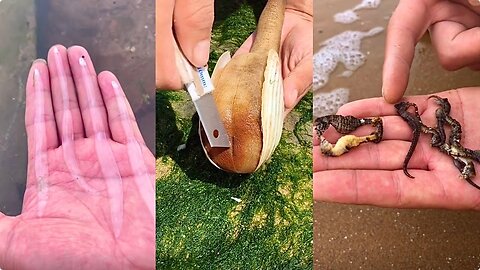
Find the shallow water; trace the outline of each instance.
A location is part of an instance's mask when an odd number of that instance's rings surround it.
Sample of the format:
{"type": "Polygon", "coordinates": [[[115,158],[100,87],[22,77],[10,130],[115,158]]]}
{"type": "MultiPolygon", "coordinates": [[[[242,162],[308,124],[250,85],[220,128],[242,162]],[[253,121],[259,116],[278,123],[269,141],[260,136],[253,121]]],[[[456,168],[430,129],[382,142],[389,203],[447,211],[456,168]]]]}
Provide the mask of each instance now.
{"type": "MultiPolygon", "coordinates": [[[[315,202],[314,207],[314,269],[478,269],[480,265],[479,247],[480,237],[480,213],[474,212],[438,210],[394,209],[315,202]]],[[[344,1],[324,0],[314,2],[314,52],[319,50],[323,41],[348,30],[365,31],[380,26],[386,28],[390,16],[398,1],[382,1],[377,9],[365,9],[357,11],[359,19],[351,24],[334,23],[334,14],[351,9],[362,1],[348,0],[344,1]]],[[[354,71],[349,77],[340,76],[345,69],[340,65],[332,72],[328,83],[316,93],[326,93],[338,88],[350,88],[348,99],[351,101],[370,97],[381,96],[381,75],[384,53],[385,32],[362,40],[361,51],[366,56],[365,64],[354,71]]],[[[417,47],[411,75],[407,91],[408,95],[433,93],[464,86],[480,85],[478,73],[465,69],[454,72],[446,72],[439,65],[429,40],[428,36],[424,36],[417,47]]]]}
{"type": "Polygon", "coordinates": [[[38,57],[45,58],[48,50],[53,44],[62,44],[67,47],[73,45],[81,45],[88,50],[95,65],[96,71],[110,70],[118,77],[134,111],[142,133],[149,148],[154,151],[154,46],[154,1],[130,1],[124,0],[108,1],[26,0],[2,0],[0,4],[0,35],[3,39],[0,43],[0,82],[2,86],[0,93],[0,163],[0,172],[3,176],[0,180],[0,211],[9,215],[15,215],[21,212],[26,175],[27,161],[27,149],[24,122],[25,98],[25,82],[31,62],[38,57]]]}

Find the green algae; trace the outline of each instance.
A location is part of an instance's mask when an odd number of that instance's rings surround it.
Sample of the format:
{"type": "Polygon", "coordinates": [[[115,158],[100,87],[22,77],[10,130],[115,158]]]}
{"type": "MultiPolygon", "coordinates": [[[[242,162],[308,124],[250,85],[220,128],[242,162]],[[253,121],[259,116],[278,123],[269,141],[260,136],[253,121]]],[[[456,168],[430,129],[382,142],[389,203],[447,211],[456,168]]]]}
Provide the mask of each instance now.
{"type": "MultiPolygon", "coordinates": [[[[313,238],[312,160],[311,128],[312,124],[312,94],[307,95],[286,119],[292,123],[293,129],[284,129],[280,143],[270,161],[258,171],[249,175],[235,175],[218,170],[207,160],[201,147],[198,135],[198,120],[187,94],[182,91],[159,91],[156,96],[157,112],[156,116],[157,138],[156,142],[157,172],[156,190],[157,194],[157,248],[156,261],[157,269],[312,269],[313,264],[312,247],[313,238]]],[[[254,30],[259,7],[242,2],[222,1],[223,8],[216,7],[226,12],[217,17],[213,31],[210,68],[214,66],[216,59],[226,50],[234,51],[254,30]]]]}

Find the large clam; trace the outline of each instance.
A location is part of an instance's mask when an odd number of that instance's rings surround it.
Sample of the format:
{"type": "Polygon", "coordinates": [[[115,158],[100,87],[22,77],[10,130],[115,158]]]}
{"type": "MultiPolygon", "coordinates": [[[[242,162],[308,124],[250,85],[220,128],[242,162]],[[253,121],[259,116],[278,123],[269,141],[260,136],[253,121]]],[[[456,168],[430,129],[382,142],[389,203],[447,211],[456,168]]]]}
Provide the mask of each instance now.
{"type": "Polygon", "coordinates": [[[201,126],[200,131],[201,142],[208,158],[214,165],[226,171],[238,173],[250,173],[260,168],[262,164],[270,158],[279,142],[282,133],[284,106],[281,66],[278,54],[280,43],[285,7],[285,0],[269,0],[266,5],[259,19],[255,39],[250,52],[231,58],[229,52],[224,53],[219,59],[212,75],[212,80],[215,87],[214,98],[218,109],[230,139],[231,148],[219,148],[211,147],[201,126]]]}

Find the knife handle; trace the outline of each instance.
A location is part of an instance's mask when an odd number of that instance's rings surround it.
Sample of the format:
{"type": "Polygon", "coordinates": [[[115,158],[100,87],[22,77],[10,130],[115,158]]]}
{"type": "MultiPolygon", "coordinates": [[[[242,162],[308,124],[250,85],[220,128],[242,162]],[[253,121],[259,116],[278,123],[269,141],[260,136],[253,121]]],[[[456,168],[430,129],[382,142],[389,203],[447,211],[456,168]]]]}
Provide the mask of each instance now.
{"type": "Polygon", "coordinates": [[[176,67],[179,74],[182,82],[187,90],[194,101],[198,99],[205,94],[211,92],[214,88],[209,75],[207,67],[199,67],[199,68],[192,66],[181,51],[176,42],[174,42],[175,56],[176,67]]]}

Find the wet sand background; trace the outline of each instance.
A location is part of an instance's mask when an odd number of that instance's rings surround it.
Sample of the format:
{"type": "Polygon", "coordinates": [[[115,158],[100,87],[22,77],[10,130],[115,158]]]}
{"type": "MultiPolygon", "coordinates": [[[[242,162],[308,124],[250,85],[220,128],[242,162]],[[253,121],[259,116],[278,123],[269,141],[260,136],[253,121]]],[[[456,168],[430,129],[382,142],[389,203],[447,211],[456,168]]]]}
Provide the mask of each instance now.
{"type": "Polygon", "coordinates": [[[25,82],[32,60],[36,57],[35,38],[35,20],[33,0],[18,0],[14,1],[0,1],[0,102],[0,211],[8,215],[18,214],[21,210],[21,205],[25,188],[26,170],[26,159],[27,144],[24,124],[25,102],[25,82]]]}
{"type": "MultiPolygon", "coordinates": [[[[359,206],[314,202],[314,269],[480,269],[480,213],[468,211],[455,211],[428,209],[391,209],[367,206],[359,206]]],[[[339,87],[350,88],[350,101],[370,97],[381,96],[381,73],[383,64],[385,33],[388,20],[398,1],[383,1],[377,9],[366,9],[358,11],[360,20],[351,24],[340,24],[333,21],[333,14],[352,8],[362,1],[345,1],[323,0],[314,2],[314,52],[318,51],[321,42],[344,31],[351,30],[366,31],[376,26],[385,26],[385,32],[362,40],[362,50],[367,56],[366,63],[348,78],[338,77],[344,69],[340,64],[331,75],[329,83],[320,91],[328,92],[339,87]]],[[[417,47],[407,94],[427,94],[460,87],[480,85],[479,73],[465,69],[454,72],[444,71],[439,65],[427,34],[417,47]]]]}

